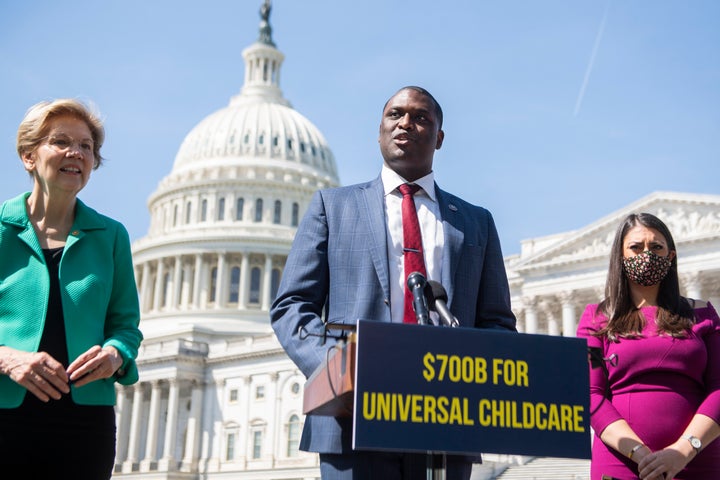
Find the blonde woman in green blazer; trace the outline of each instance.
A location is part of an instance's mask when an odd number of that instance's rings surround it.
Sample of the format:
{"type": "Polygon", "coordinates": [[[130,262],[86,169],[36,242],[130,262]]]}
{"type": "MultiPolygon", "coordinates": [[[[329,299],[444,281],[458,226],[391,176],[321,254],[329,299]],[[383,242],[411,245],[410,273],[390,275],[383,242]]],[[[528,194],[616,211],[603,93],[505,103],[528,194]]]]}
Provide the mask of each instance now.
{"type": "Polygon", "coordinates": [[[60,471],[65,478],[84,479],[111,478],[115,455],[115,381],[127,385],[139,380],[135,360],[142,337],[139,327],[139,308],[128,233],[120,223],[89,208],[76,197],[102,162],[100,149],[104,140],[104,128],[99,118],[82,103],[70,98],[39,103],[29,109],[18,130],[17,151],[33,182],[33,190],[6,201],[0,208],[0,426],[0,463],[6,473],[16,468],[27,478],[52,478],[60,471]]]}

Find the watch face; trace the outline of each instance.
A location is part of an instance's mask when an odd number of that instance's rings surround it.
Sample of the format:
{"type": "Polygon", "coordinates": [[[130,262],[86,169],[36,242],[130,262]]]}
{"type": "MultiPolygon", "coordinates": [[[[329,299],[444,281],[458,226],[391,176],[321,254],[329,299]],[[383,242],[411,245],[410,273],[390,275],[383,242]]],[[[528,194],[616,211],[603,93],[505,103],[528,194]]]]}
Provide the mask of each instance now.
{"type": "Polygon", "coordinates": [[[701,442],[698,438],[692,437],[689,439],[692,446],[697,449],[701,448],[701,442]]]}

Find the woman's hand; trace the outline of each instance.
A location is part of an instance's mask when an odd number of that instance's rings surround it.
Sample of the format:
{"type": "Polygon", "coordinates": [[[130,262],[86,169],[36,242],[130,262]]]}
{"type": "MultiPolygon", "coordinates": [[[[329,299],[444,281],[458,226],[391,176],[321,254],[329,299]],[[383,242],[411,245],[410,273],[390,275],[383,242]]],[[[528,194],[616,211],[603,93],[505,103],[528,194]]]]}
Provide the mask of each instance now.
{"type": "Polygon", "coordinates": [[[14,381],[25,388],[43,402],[47,402],[51,399],[59,400],[63,394],[67,394],[70,390],[68,376],[62,364],[45,352],[26,352],[3,346],[0,350],[0,373],[7,375],[14,381]]]}
{"type": "Polygon", "coordinates": [[[68,366],[67,373],[70,381],[75,387],[80,387],[96,380],[110,377],[123,365],[123,359],[115,347],[109,346],[102,348],[97,344],[81,355],[68,366]]]}
{"type": "Polygon", "coordinates": [[[696,454],[693,448],[687,441],[683,439],[661,450],[648,454],[641,459],[638,464],[638,468],[641,479],[645,479],[664,478],[668,480],[673,479],[692,459],[696,454]]]}

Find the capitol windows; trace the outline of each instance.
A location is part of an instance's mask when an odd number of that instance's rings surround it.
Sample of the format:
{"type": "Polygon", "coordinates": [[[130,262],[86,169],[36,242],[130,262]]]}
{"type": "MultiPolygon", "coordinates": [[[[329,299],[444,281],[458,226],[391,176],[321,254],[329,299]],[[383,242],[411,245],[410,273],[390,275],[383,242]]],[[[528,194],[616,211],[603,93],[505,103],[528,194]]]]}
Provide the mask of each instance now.
{"type": "Polygon", "coordinates": [[[239,436],[240,427],[237,423],[233,422],[229,422],[225,427],[224,432],[224,444],[225,461],[232,461],[236,460],[237,456],[237,447],[239,436]]]}
{"type": "Polygon", "coordinates": [[[222,197],[218,199],[218,204],[217,219],[218,221],[222,221],[224,220],[225,212],[225,199],[226,198],[222,197]]]}
{"type": "Polygon", "coordinates": [[[244,198],[243,199],[242,197],[237,199],[236,204],[236,208],[235,217],[237,221],[241,221],[243,220],[244,198]]]}
{"type": "Polygon", "coordinates": [[[190,224],[191,220],[192,203],[191,202],[187,202],[186,206],[185,219],[185,224],[190,224]]]}
{"type": "Polygon", "coordinates": [[[278,290],[281,277],[281,270],[276,268],[272,269],[271,276],[271,299],[275,299],[277,295],[278,290]]]}
{"type": "Polygon", "coordinates": [[[274,204],[274,213],[273,220],[274,224],[280,224],[281,222],[281,214],[282,204],[280,200],[276,200],[274,204]]]}
{"type": "Polygon", "coordinates": [[[262,449],[263,435],[262,426],[253,427],[252,436],[252,450],[251,459],[260,459],[262,454],[262,449]]]}
{"type": "Polygon", "coordinates": [[[262,221],[263,211],[263,201],[260,197],[256,200],[255,211],[255,222],[260,222],[262,221]]]}
{"type": "Polygon", "coordinates": [[[217,286],[217,267],[212,267],[210,277],[209,302],[216,302],[217,286]]]}
{"type": "Polygon", "coordinates": [[[291,224],[293,227],[297,227],[299,223],[299,204],[295,201],[292,205],[292,213],[291,224]]]}
{"type": "Polygon", "coordinates": [[[235,455],[236,439],[237,436],[235,432],[226,434],[226,461],[232,461],[235,459],[235,455]]]}
{"type": "Polygon", "coordinates": [[[207,221],[207,199],[203,199],[201,203],[201,212],[200,221],[203,222],[207,221]]]}
{"type": "Polygon", "coordinates": [[[265,386],[263,385],[258,385],[255,390],[255,399],[257,400],[261,400],[265,398],[265,386]]]}
{"type": "Polygon", "coordinates": [[[297,457],[298,455],[300,435],[300,420],[297,415],[293,414],[290,418],[287,425],[287,449],[286,453],[287,457],[297,457]]]}
{"type": "Polygon", "coordinates": [[[229,390],[229,402],[232,403],[236,403],[238,402],[239,394],[238,389],[234,389],[236,388],[229,390]]]}
{"type": "Polygon", "coordinates": [[[260,302],[261,267],[252,267],[250,274],[250,287],[249,298],[248,300],[250,304],[259,304],[260,302]]]}
{"type": "Polygon", "coordinates": [[[178,205],[174,205],[173,209],[173,213],[172,226],[174,227],[177,225],[178,213],[179,208],[178,205]]]}
{"type": "Polygon", "coordinates": [[[236,266],[231,269],[230,276],[230,285],[228,301],[231,303],[238,303],[239,299],[239,294],[240,272],[240,268],[236,266]]]}

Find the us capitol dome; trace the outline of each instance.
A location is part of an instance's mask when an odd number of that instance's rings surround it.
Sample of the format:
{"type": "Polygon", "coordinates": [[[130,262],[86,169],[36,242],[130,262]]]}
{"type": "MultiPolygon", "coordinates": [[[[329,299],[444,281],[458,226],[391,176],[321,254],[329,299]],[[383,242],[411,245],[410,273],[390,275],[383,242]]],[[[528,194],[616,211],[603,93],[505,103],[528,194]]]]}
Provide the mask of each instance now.
{"type": "MultiPolygon", "coordinates": [[[[134,244],[134,256],[138,272],[145,326],[169,315],[176,317],[179,312],[192,321],[211,312],[219,319],[226,318],[237,324],[239,310],[252,322],[259,321],[267,331],[269,305],[276,292],[283,265],[299,221],[315,191],[322,188],[337,186],[339,182],[334,156],[321,132],[283,97],[279,84],[283,55],[274,44],[267,18],[262,19],[258,40],[243,51],[245,66],[244,84],[239,94],[232,97],[228,105],[206,117],[186,136],[176,155],[172,170],[161,182],[148,201],[151,218],[148,235],[134,244]]],[[[245,327],[257,330],[246,322],[245,327]]]]}
{"type": "Polygon", "coordinates": [[[318,456],[297,451],[303,422],[302,387],[306,379],[286,355],[271,329],[269,311],[299,222],[316,190],[340,185],[334,157],[322,133],[284,98],[279,84],[283,55],[275,46],[269,21],[271,4],[266,0],[262,6],[259,39],[242,52],[245,63],[244,83],[239,93],[230,98],[229,104],[206,117],[189,132],[179,148],[171,170],[147,201],[151,217],[147,235],[133,243],[133,259],[141,309],[140,327],[145,337],[137,358],[141,381],[131,386],[117,385],[117,451],[114,478],[140,479],[219,478],[319,478],[318,456]]]}

